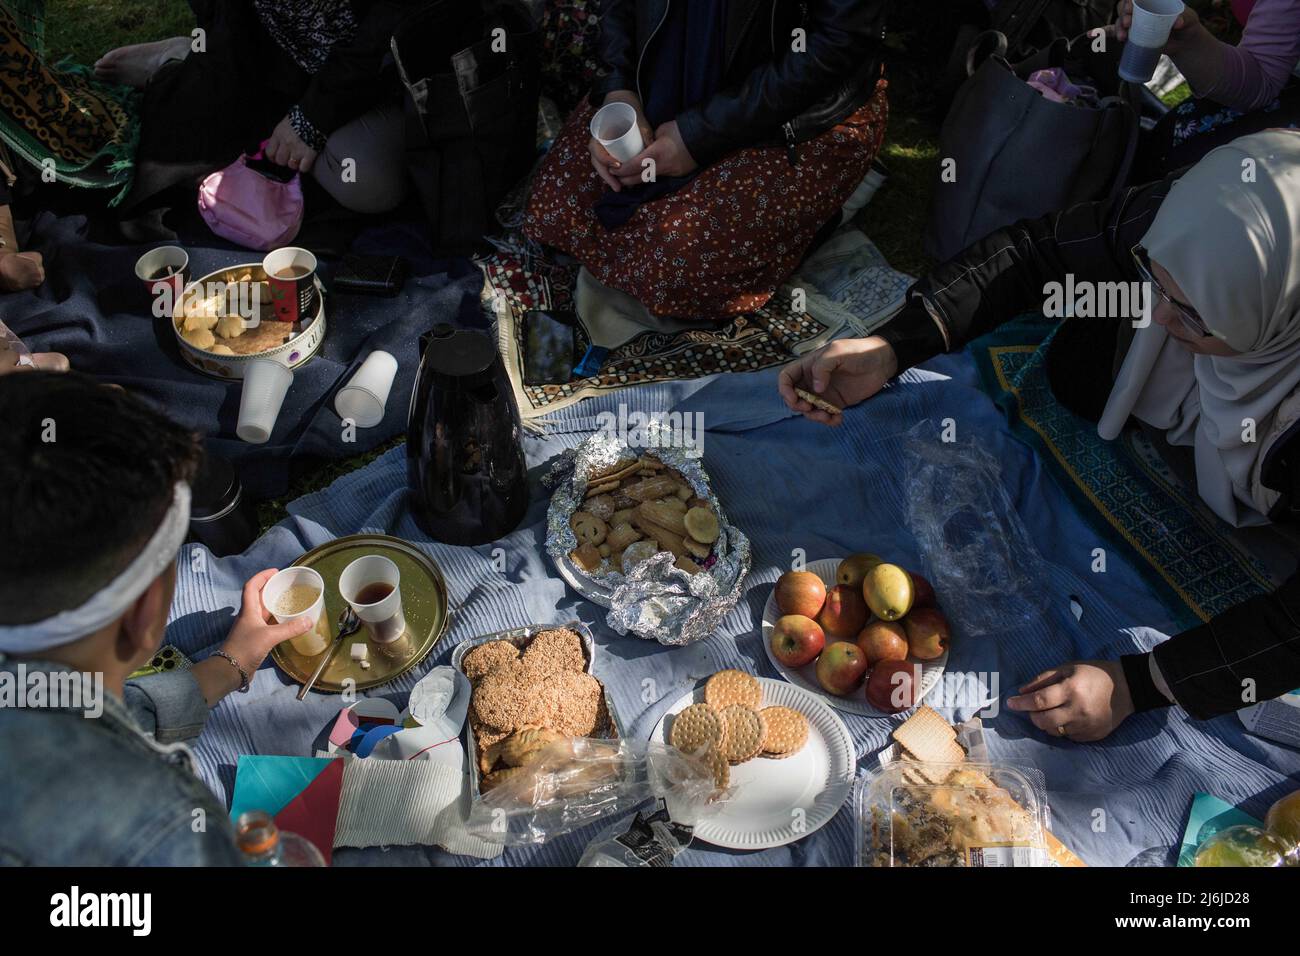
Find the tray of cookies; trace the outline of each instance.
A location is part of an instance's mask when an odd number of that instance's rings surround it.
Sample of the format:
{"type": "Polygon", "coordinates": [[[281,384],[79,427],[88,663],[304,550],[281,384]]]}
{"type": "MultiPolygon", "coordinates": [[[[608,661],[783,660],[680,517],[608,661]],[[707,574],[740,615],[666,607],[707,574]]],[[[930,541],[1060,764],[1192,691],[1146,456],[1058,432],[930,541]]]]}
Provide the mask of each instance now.
{"type": "Polygon", "coordinates": [[[466,640],[454,649],[451,663],[469,679],[472,687],[467,732],[472,794],[477,797],[519,773],[549,744],[564,737],[621,738],[622,728],[604,685],[594,676],[595,644],[587,624],[577,620],[558,625],[521,627],[466,640]]]}
{"type": "Polygon", "coordinates": [[[557,462],[547,480],[554,488],[548,513],[547,551],[562,578],[585,598],[611,610],[606,622],[618,633],[632,633],[676,646],[707,637],[737,600],[750,563],[749,540],[730,523],[698,459],[673,446],[633,447],[606,433],[597,433],[557,462]]]}
{"type": "Polygon", "coordinates": [[[248,363],[253,359],[271,358],[291,368],[303,364],[318,352],[325,338],[326,324],[323,289],[317,277],[316,314],[297,323],[288,323],[277,320],[265,271],[261,263],[246,263],[217,270],[191,282],[184,290],[172,321],[172,327],[183,359],[200,373],[223,379],[242,379],[248,363]]]}
{"type": "Polygon", "coordinates": [[[676,701],[655,727],[649,738],[699,758],[714,771],[716,785],[727,792],[727,800],[695,828],[696,837],[714,845],[733,849],[762,849],[784,845],[807,836],[830,821],[849,797],[853,783],[856,754],[850,733],[835,711],[816,696],[786,681],[758,678],[738,669],[721,670],[676,701]]]}

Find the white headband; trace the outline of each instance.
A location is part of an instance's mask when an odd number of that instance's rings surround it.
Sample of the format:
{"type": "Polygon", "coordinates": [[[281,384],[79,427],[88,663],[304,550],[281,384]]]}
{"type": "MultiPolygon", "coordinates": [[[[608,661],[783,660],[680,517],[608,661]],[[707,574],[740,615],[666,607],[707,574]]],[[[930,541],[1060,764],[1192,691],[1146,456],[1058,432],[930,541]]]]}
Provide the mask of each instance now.
{"type": "Polygon", "coordinates": [[[95,632],[121,617],[175,558],[188,533],[192,490],[180,481],[175,487],[173,502],[152,537],[143,549],[121,573],[77,608],[61,611],[41,621],[11,626],[0,625],[0,653],[30,654],[65,644],[95,632]]]}

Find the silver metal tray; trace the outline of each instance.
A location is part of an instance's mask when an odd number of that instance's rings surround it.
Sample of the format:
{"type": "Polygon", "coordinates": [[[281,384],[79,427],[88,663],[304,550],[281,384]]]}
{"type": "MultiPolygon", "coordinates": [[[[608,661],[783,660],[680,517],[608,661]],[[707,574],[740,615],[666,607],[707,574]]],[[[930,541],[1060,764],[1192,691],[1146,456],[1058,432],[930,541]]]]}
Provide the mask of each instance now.
{"type": "MultiPolygon", "coordinates": [[[[596,655],[596,646],[589,628],[583,621],[572,620],[542,625],[533,625],[501,631],[467,639],[456,646],[452,654],[451,665],[464,675],[463,662],[465,655],[478,646],[495,640],[506,640],[522,650],[541,631],[559,628],[567,628],[577,633],[581,638],[587,662],[586,673],[593,675],[596,655]]],[[[480,775],[476,742],[471,721],[466,717],[465,730],[471,780],[471,794],[474,799],[480,798],[480,775]]],[[[605,683],[601,681],[610,722],[611,739],[619,739],[625,736],[625,730],[605,683]]]]}

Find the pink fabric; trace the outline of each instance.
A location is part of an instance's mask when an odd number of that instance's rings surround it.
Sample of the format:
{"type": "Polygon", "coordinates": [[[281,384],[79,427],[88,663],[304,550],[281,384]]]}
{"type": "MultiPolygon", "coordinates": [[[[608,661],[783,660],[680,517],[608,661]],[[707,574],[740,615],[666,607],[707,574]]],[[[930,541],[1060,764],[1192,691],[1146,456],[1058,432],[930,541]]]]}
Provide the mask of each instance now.
{"type": "Polygon", "coordinates": [[[1233,10],[1239,19],[1246,13],[1245,28],[1241,42],[1236,47],[1220,44],[1223,60],[1223,77],[1211,90],[1195,91],[1200,96],[1245,112],[1263,108],[1275,99],[1300,61],[1300,0],[1255,0],[1247,6],[1248,0],[1234,0],[1233,10]]]}
{"type": "MultiPolygon", "coordinates": [[[[303,219],[304,205],[300,178],[297,174],[287,183],[276,182],[249,168],[247,164],[248,157],[242,155],[233,164],[208,176],[199,187],[198,205],[201,216],[215,234],[250,249],[266,251],[289,244],[299,231],[303,219]]],[[[261,150],[251,158],[262,158],[261,150]]]]}

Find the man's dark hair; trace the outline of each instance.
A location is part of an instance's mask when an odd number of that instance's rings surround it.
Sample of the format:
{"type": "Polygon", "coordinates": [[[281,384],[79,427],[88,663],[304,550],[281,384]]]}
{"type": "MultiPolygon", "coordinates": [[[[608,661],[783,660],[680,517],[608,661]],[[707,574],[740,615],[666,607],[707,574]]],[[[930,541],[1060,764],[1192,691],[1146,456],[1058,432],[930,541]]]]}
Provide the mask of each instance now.
{"type": "Polygon", "coordinates": [[[78,607],[125,569],[154,534],[172,501],[176,481],[192,481],[203,453],[197,437],[128,393],[75,373],[18,372],[0,377],[0,624],[20,624],[41,620],[60,611],[78,607]]]}

